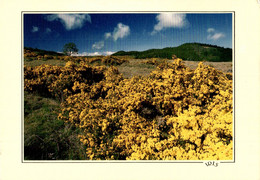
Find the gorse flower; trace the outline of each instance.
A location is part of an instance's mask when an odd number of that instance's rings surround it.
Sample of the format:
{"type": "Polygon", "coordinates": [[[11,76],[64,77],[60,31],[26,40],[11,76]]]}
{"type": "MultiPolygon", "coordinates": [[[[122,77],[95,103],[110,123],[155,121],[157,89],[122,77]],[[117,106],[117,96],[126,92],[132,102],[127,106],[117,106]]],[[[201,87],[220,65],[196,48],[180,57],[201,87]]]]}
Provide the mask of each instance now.
{"type": "MultiPolygon", "coordinates": [[[[162,62],[148,77],[135,77],[125,80],[115,67],[91,66],[82,62],[78,64],[69,61],[64,67],[45,65],[32,68],[25,66],[25,91],[35,91],[63,99],[61,112],[59,118],[74,124],[83,130],[85,134],[78,136],[86,148],[88,159],[97,159],[154,160],[224,160],[233,158],[233,97],[232,76],[200,63],[196,70],[191,70],[183,64],[181,59],[176,58],[173,63],[162,62]]],[[[150,63],[157,63],[153,59],[150,63]]]]}

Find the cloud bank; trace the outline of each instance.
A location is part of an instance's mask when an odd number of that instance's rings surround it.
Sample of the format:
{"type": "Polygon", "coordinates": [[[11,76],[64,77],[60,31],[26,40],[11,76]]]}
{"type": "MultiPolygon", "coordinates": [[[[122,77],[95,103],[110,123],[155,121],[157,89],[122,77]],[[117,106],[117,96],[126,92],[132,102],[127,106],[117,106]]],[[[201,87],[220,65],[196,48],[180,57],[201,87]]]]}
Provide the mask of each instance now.
{"type": "Polygon", "coordinates": [[[181,28],[186,27],[189,23],[187,19],[186,18],[186,14],[174,13],[162,13],[158,15],[157,14],[156,19],[158,22],[154,27],[153,32],[152,30],[152,35],[155,34],[155,33],[167,28],[181,28]]]}
{"type": "Polygon", "coordinates": [[[79,53],[76,55],[74,56],[101,56],[101,55],[105,56],[110,55],[116,52],[107,51],[103,51],[105,52],[93,52],[89,53],[85,52],[79,53]]]}
{"type": "Polygon", "coordinates": [[[55,14],[53,15],[47,15],[46,18],[49,21],[59,21],[63,24],[66,29],[67,30],[71,30],[80,28],[85,24],[83,23],[87,22],[91,23],[91,19],[90,15],[86,14],[55,14]]]}

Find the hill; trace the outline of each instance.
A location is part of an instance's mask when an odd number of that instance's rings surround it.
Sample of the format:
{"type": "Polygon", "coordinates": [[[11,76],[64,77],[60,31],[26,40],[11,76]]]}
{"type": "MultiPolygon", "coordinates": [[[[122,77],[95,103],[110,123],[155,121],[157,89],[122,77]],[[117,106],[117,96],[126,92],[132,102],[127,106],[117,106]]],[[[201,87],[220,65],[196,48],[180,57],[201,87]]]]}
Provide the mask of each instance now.
{"type": "Polygon", "coordinates": [[[47,55],[52,56],[61,56],[65,54],[61,53],[60,53],[53,51],[42,50],[40,49],[28,47],[24,47],[24,51],[26,52],[33,53],[36,55],[41,56],[47,55]]]}
{"type": "Polygon", "coordinates": [[[164,58],[171,59],[173,54],[174,55],[175,55],[179,58],[190,61],[201,61],[206,60],[204,61],[221,62],[225,62],[232,61],[232,49],[230,48],[225,48],[213,45],[197,43],[188,43],[175,47],[169,47],[161,49],[151,49],[144,51],[128,51],[130,52],[121,51],[117,52],[111,55],[118,56],[132,56],[137,59],[152,58],[164,58]]]}

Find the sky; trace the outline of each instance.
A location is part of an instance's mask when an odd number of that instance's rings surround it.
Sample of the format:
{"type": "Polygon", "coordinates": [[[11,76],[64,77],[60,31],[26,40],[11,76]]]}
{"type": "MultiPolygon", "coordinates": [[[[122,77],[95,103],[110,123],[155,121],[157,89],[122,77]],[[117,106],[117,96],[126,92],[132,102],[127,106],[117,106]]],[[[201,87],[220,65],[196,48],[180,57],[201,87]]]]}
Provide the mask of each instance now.
{"type": "Polygon", "coordinates": [[[109,55],[118,51],[142,51],[150,49],[159,49],[167,47],[175,47],[187,43],[193,42],[210,44],[232,49],[232,23],[233,13],[189,13],[163,12],[157,13],[74,13],[68,14],[64,13],[42,14],[23,13],[23,37],[24,47],[29,47],[52,51],[61,52],[65,43],[74,42],[79,50],[78,55],[109,55]]]}

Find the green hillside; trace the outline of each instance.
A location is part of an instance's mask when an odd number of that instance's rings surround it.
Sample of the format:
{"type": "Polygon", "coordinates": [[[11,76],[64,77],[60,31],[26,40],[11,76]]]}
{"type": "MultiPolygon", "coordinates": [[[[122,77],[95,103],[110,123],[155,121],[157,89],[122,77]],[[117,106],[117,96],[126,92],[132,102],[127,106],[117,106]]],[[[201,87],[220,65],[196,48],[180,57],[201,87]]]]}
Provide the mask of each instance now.
{"type": "Polygon", "coordinates": [[[173,54],[174,55],[178,56],[177,57],[182,59],[184,60],[197,61],[201,61],[206,60],[204,61],[221,62],[232,61],[232,49],[230,48],[225,48],[213,45],[197,43],[188,43],[175,47],[169,47],[161,49],[151,49],[144,51],[128,51],[130,52],[120,51],[113,54],[115,56],[132,56],[137,59],[152,58],[164,58],[171,59],[173,54]]]}

